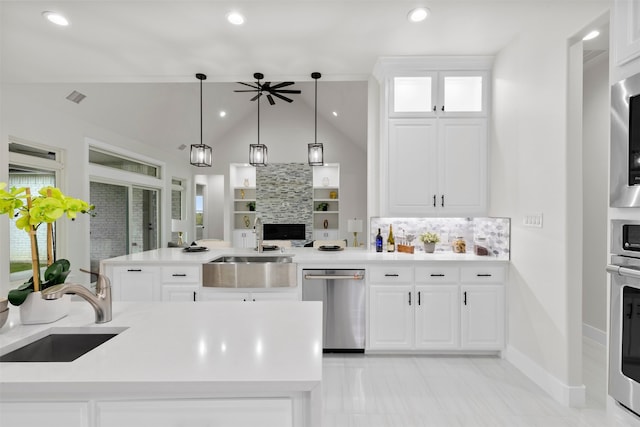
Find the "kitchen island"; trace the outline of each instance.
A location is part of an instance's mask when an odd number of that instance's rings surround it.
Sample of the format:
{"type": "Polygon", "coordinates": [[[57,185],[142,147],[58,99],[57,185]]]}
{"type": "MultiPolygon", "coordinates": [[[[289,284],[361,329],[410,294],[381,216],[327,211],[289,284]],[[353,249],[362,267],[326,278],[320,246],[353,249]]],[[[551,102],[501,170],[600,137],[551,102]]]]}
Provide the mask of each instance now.
{"type": "Polygon", "coordinates": [[[40,425],[74,427],[207,425],[262,426],[319,426],[321,422],[322,336],[321,303],[296,301],[265,304],[245,304],[233,302],[173,303],[137,303],[115,302],[113,306],[113,321],[95,325],[93,309],[85,301],[72,301],[70,315],[54,323],[43,325],[23,325],[19,323],[18,309],[12,307],[10,319],[0,331],[0,355],[52,332],[119,333],[115,337],[71,362],[0,362],[0,426],[40,425]]]}

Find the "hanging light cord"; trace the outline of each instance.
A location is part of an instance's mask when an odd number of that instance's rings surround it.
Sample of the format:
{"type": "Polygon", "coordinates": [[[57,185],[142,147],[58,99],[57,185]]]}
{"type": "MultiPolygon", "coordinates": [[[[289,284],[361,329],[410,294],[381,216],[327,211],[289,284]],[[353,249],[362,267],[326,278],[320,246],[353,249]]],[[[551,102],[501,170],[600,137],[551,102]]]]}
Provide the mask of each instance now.
{"type": "MultiPolygon", "coordinates": [[[[257,132],[258,140],[258,144],[260,144],[260,99],[262,92],[262,90],[261,89],[258,95],[257,102],[258,111],[257,109],[257,121],[258,127],[257,132]]],[[[258,81],[258,85],[260,88],[259,79],[258,81]]]]}
{"type": "Polygon", "coordinates": [[[203,89],[202,85],[204,80],[200,79],[200,134],[201,146],[203,143],[203,94],[202,96],[203,89]]]}
{"type": "Polygon", "coordinates": [[[318,80],[316,77],[315,82],[315,107],[314,105],[315,111],[315,119],[314,128],[315,126],[314,142],[317,143],[317,86],[318,80]]]}

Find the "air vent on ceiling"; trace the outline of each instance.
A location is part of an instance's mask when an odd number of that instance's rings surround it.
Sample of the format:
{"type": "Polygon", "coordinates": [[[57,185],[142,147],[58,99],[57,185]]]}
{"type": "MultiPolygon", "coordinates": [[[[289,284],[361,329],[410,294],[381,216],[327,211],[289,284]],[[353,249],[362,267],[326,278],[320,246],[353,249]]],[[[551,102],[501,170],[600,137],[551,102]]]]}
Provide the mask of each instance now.
{"type": "Polygon", "coordinates": [[[66,98],[66,99],[75,103],[78,104],[87,96],[75,90],[69,94],[66,98]]]}

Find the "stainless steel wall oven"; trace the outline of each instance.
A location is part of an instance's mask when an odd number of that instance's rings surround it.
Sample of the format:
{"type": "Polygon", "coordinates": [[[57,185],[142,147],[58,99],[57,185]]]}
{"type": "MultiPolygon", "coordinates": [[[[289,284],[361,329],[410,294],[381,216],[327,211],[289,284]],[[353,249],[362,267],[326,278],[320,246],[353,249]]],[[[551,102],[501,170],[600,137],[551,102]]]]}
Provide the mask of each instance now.
{"type": "Polygon", "coordinates": [[[613,220],[611,234],[611,263],[606,268],[611,275],[610,306],[609,357],[609,395],[621,404],[638,415],[640,411],[640,221],[633,221],[613,220]]]}

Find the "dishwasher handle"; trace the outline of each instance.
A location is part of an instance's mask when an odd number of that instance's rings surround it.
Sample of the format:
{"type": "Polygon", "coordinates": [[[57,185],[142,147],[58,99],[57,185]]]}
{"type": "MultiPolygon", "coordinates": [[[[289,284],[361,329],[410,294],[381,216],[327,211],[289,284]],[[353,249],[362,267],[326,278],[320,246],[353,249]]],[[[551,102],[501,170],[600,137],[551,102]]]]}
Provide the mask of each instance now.
{"type": "Polygon", "coordinates": [[[348,280],[363,280],[365,275],[357,275],[359,274],[351,275],[327,275],[309,274],[305,274],[303,279],[312,280],[317,279],[348,280]]]}

